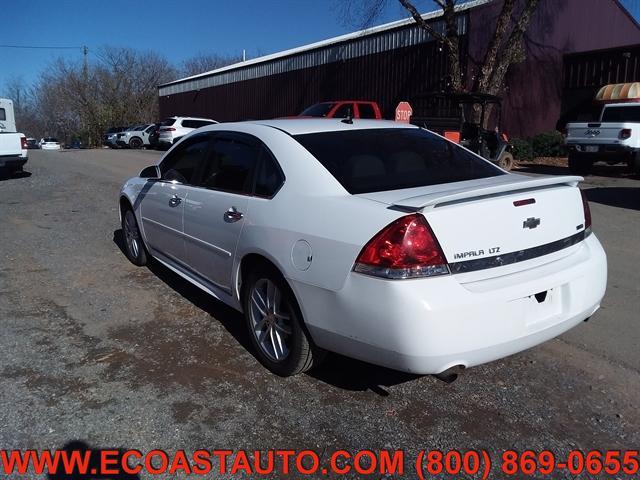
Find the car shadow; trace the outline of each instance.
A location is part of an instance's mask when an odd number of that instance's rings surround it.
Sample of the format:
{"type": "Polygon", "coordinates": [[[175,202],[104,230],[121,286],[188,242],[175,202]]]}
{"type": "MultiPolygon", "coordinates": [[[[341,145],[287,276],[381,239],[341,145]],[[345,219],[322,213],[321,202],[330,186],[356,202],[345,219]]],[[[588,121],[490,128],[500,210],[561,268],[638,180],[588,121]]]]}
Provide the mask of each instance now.
{"type": "MultiPolygon", "coordinates": [[[[121,472],[116,474],[112,473],[101,473],[101,465],[106,471],[121,470],[123,456],[126,450],[122,448],[93,448],[84,441],[74,440],[67,443],[62,449],[68,456],[74,452],[78,452],[80,462],[87,454],[89,458],[86,468],[86,472],[81,471],[79,466],[76,462],[74,470],[67,473],[63,469],[64,462],[58,462],[60,471],[53,473],[49,472],[47,476],[48,480],[96,480],[100,479],[119,480],[139,480],[140,476],[136,473],[129,473],[121,472]],[[101,462],[101,456],[105,455],[107,463],[101,462]]],[[[135,464],[129,464],[129,467],[136,468],[135,464]]]]}
{"type": "Polygon", "coordinates": [[[593,188],[588,188],[583,190],[589,201],[615,207],[634,210],[640,210],[640,187],[597,187],[593,188]]]}
{"type": "MultiPolygon", "coordinates": [[[[421,377],[417,375],[396,371],[332,353],[329,353],[323,363],[318,367],[308,372],[309,376],[325,383],[341,389],[353,391],[371,391],[382,396],[386,396],[390,394],[385,388],[411,381],[421,377]]],[[[217,320],[234,338],[238,343],[256,358],[245,324],[243,315],[195,286],[157,261],[151,259],[147,267],[153,274],[185,299],[217,320]]],[[[113,231],[113,241],[119,248],[126,260],[124,238],[122,229],[113,231]]]]}
{"type": "Polygon", "coordinates": [[[27,171],[23,171],[21,172],[14,173],[12,174],[8,174],[10,175],[0,173],[0,181],[14,180],[19,179],[31,177],[32,173],[27,171]]]}

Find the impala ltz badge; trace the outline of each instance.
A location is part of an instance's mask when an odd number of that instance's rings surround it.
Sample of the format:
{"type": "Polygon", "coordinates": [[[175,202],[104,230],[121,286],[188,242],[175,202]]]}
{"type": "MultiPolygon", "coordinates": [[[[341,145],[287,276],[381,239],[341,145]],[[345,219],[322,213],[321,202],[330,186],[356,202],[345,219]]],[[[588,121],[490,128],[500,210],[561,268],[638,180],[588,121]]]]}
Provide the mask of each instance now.
{"type": "Polygon", "coordinates": [[[541,220],[539,219],[541,218],[530,217],[523,221],[523,228],[533,229],[540,225],[541,220]]]}

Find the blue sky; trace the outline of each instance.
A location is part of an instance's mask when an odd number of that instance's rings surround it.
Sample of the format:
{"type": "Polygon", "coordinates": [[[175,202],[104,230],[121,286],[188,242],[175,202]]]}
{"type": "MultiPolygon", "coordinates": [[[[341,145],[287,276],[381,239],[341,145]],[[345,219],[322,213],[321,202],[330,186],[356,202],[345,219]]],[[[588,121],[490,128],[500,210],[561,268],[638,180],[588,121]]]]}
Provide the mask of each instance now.
{"type": "MultiPolygon", "coordinates": [[[[249,57],[271,53],[357,30],[356,19],[350,22],[342,17],[342,0],[140,0],[136,2],[121,0],[58,0],[54,1],[36,0],[24,1],[2,0],[0,45],[88,46],[90,56],[102,45],[133,47],[142,50],[157,50],[175,64],[198,53],[240,54],[245,48],[249,57]]],[[[82,48],[67,50],[25,50],[0,47],[0,94],[6,81],[14,77],[21,77],[29,83],[35,80],[51,61],[58,57],[81,61],[82,48]]],[[[376,23],[382,23],[406,17],[406,13],[395,0],[388,0],[387,5],[376,23]]],[[[636,18],[640,18],[640,0],[624,0],[636,18]]],[[[432,0],[416,0],[415,4],[423,11],[434,10],[432,0]]]]}

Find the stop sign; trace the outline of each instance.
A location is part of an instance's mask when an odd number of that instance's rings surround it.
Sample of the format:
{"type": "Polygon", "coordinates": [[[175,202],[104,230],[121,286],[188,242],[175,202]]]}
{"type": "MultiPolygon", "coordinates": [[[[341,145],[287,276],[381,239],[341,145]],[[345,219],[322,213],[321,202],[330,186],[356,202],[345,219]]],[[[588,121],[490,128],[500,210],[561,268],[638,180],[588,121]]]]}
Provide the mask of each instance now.
{"type": "Polygon", "coordinates": [[[410,118],[413,112],[411,105],[406,101],[402,101],[397,105],[395,112],[395,121],[399,122],[408,123],[410,122],[410,118]]]}

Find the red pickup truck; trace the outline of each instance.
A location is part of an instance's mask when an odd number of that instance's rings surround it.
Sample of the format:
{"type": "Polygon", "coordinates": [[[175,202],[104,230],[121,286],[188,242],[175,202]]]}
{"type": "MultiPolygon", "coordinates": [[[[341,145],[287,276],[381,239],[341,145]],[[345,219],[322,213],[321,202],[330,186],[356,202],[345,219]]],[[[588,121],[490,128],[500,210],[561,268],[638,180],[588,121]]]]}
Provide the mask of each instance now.
{"type": "Polygon", "coordinates": [[[346,100],[330,101],[318,103],[309,107],[302,112],[298,117],[313,117],[336,118],[346,118],[350,114],[352,118],[361,119],[382,119],[381,111],[377,103],[372,101],[346,100]]]}

